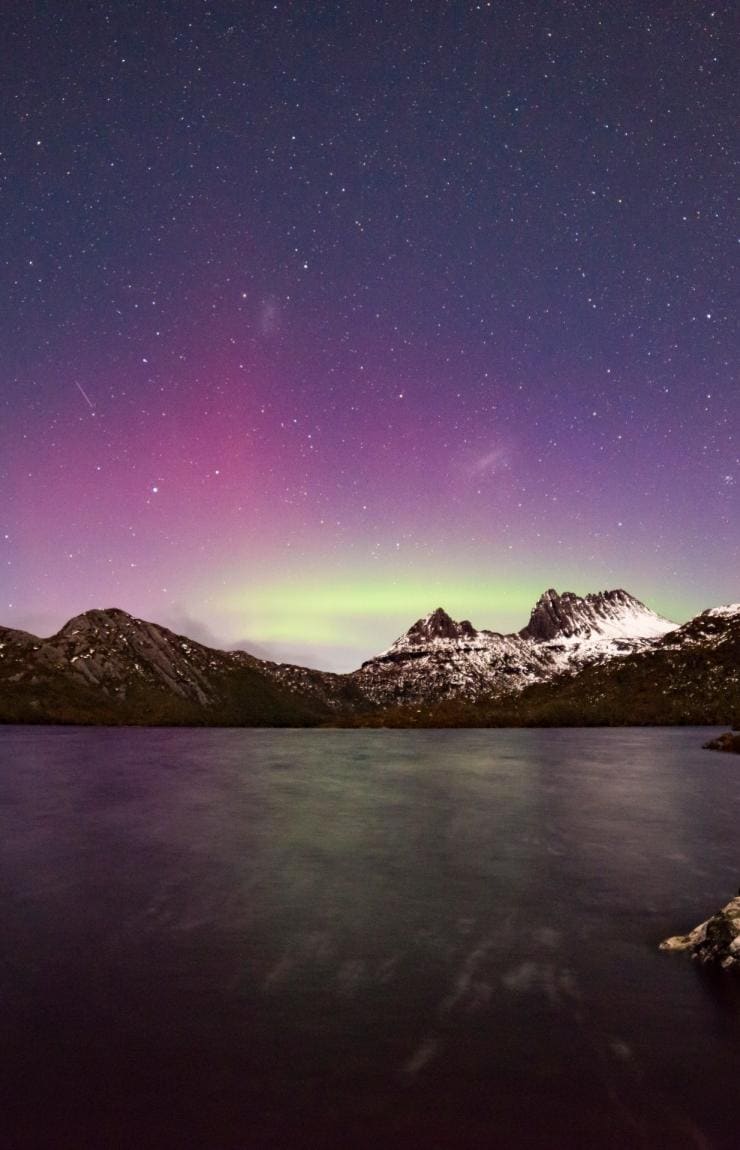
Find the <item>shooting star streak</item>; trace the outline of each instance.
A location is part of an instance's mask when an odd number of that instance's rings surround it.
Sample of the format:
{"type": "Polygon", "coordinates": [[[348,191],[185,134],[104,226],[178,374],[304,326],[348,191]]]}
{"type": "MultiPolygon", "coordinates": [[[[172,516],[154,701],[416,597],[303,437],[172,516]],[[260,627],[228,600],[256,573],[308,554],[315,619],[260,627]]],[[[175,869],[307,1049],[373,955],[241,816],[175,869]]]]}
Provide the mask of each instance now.
{"type": "Polygon", "coordinates": [[[95,406],[79,382],[75,381],[76,385],[83,397],[86,401],[91,409],[94,411],[95,406]]]}

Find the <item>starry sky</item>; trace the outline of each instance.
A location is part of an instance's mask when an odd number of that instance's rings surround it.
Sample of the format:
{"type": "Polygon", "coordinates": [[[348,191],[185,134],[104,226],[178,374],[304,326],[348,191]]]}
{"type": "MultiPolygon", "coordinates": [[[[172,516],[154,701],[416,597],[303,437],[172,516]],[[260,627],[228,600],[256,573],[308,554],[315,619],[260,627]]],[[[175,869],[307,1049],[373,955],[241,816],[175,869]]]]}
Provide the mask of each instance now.
{"type": "Polygon", "coordinates": [[[713,604],[740,599],[740,466],[731,160],[734,114],[732,5],[681,0],[526,0],[496,3],[183,1],[9,2],[3,8],[0,258],[0,623],[47,635],[80,610],[117,606],[205,641],[330,669],[351,669],[438,605],[482,628],[519,629],[545,587],[586,592],[620,585],[678,622],[713,604]]]}

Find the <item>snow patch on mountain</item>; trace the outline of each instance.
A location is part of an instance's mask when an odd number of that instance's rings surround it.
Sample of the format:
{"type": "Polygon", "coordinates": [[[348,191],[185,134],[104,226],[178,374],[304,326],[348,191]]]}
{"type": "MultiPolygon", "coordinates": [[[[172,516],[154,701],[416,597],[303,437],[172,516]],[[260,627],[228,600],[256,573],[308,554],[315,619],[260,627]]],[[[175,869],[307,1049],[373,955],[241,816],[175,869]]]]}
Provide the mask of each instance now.
{"type": "Polygon", "coordinates": [[[735,603],[716,607],[702,612],[703,616],[716,617],[729,617],[740,616],[740,603],[735,603]]]}

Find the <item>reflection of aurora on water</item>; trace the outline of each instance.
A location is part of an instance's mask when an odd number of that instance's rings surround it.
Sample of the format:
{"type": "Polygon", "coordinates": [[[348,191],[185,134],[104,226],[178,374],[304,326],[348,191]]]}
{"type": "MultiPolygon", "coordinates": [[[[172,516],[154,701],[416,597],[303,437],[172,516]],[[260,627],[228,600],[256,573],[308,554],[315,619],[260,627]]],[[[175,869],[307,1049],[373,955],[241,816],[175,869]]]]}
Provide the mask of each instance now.
{"type": "Polygon", "coordinates": [[[0,912],[5,1073],[0,1088],[5,1133],[18,1145],[152,1144],[285,1145],[331,1145],[351,1134],[351,1145],[403,1147],[428,1143],[473,1149],[492,1128],[514,1149],[603,1145],[733,1145],[737,998],[688,961],[658,952],[659,939],[717,899],[735,873],[735,776],[730,755],[707,768],[701,729],[411,732],[7,729],[0,732],[5,894],[0,912]],[[680,1039],[691,1033],[691,1058],[680,1039]]]}

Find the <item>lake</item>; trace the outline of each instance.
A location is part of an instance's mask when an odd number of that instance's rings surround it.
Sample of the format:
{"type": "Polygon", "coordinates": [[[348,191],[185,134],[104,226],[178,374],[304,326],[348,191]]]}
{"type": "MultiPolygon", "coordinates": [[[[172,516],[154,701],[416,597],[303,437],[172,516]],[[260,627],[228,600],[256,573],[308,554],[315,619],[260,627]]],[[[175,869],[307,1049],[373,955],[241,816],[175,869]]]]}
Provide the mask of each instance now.
{"type": "Polygon", "coordinates": [[[734,896],[740,883],[740,760],[700,749],[708,729],[381,731],[152,730],[0,727],[0,1145],[17,1150],[169,1147],[226,1150],[266,1147],[728,1148],[737,1146],[737,1085],[740,1068],[740,980],[657,950],[662,937],[687,930],[734,896]]]}

